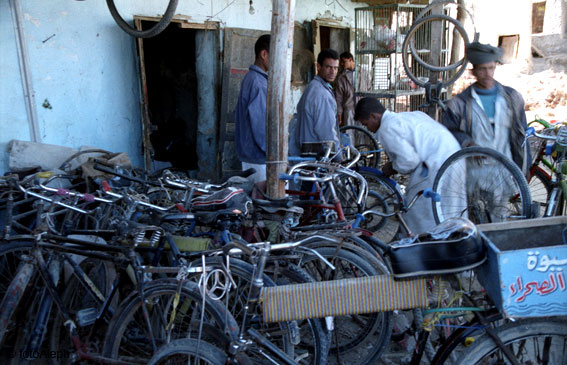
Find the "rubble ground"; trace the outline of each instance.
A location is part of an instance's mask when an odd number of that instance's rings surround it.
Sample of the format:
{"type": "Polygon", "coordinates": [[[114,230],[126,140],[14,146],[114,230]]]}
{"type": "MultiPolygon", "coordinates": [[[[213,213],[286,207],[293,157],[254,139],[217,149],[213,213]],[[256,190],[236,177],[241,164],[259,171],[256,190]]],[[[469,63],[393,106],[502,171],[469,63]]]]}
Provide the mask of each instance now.
{"type": "MultiPolygon", "coordinates": [[[[538,64],[538,59],[534,59],[533,73],[525,72],[520,66],[512,64],[502,65],[498,66],[495,73],[495,79],[504,85],[512,87],[521,93],[525,101],[525,108],[528,122],[537,118],[541,118],[548,121],[555,120],[567,120],[567,73],[563,71],[559,72],[541,68],[538,64]]],[[[458,93],[470,84],[474,82],[474,77],[467,71],[455,84],[453,88],[453,93],[458,93]]]]}

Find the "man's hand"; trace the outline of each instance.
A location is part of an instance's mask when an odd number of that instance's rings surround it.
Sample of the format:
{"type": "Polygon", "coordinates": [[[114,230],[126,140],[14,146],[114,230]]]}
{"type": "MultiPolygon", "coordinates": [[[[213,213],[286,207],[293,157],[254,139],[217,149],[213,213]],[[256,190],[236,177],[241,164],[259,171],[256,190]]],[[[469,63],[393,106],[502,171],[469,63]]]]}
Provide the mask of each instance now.
{"type": "Polygon", "coordinates": [[[391,160],[383,166],[382,171],[382,172],[385,177],[389,177],[397,173],[397,171],[393,168],[391,160]]]}
{"type": "Polygon", "coordinates": [[[342,126],[343,122],[342,124],[342,114],[338,114],[338,122],[339,126],[342,126]]]}

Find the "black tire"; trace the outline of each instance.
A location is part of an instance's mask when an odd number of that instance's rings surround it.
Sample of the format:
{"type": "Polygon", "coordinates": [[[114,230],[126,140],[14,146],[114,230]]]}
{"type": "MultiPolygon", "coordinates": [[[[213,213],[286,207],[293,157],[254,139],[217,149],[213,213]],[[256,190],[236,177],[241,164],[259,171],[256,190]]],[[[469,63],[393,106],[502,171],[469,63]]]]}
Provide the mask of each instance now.
{"type": "MultiPolygon", "coordinates": [[[[563,318],[540,318],[542,319],[519,320],[494,329],[501,340],[516,356],[520,364],[567,364],[567,321],[563,318]]],[[[459,358],[459,364],[510,364],[492,338],[483,331],[470,347],[466,348],[459,358]]]]}
{"type": "Polygon", "coordinates": [[[540,168],[536,166],[534,170],[533,169],[533,174],[529,182],[529,187],[533,203],[539,210],[538,212],[533,212],[539,217],[543,217],[545,214],[549,199],[552,188],[552,184],[549,175],[544,171],[540,168]]]}
{"type": "Polygon", "coordinates": [[[432,201],[435,221],[439,223],[451,217],[466,217],[476,224],[504,221],[512,219],[525,219],[531,217],[532,201],[527,181],[517,165],[505,156],[498,152],[489,148],[481,147],[467,147],[453,154],[443,163],[434,180],[433,190],[439,194],[441,198],[439,202],[432,201]]]}
{"type": "MultiPolygon", "coordinates": [[[[334,317],[335,328],[331,336],[331,346],[328,360],[328,364],[338,364],[348,359],[348,363],[363,364],[373,364],[377,362],[390,340],[393,323],[389,312],[382,312],[334,317]]],[[[340,247],[317,247],[317,245],[308,245],[334,265],[336,269],[332,270],[315,255],[304,256],[301,261],[301,267],[312,277],[317,281],[335,280],[383,274],[389,272],[386,266],[377,259],[372,258],[371,254],[356,246],[345,243],[340,247]],[[376,270],[382,263],[383,271],[376,270]]]]}
{"type": "Polygon", "coordinates": [[[387,161],[387,157],[381,145],[372,133],[366,129],[366,128],[354,125],[347,125],[339,128],[341,133],[347,133],[353,136],[354,140],[352,142],[354,146],[361,154],[358,164],[359,166],[363,166],[377,168],[383,165],[387,161]]]}
{"type": "Polygon", "coordinates": [[[112,16],[120,28],[130,35],[139,38],[149,38],[154,36],[160,33],[168,26],[172,19],[175,13],[179,0],[169,0],[169,4],[161,20],[157,23],[151,28],[147,30],[143,31],[138,30],[128,24],[121,16],[116,8],[113,0],[106,0],[107,5],[112,16]]]}
{"type": "MultiPolygon", "coordinates": [[[[196,338],[200,327],[201,312],[203,300],[199,289],[195,283],[191,282],[184,283],[181,289],[179,303],[176,307],[173,330],[168,334],[166,327],[171,318],[172,303],[178,292],[178,281],[174,279],[161,279],[145,284],[144,297],[152,332],[153,339],[157,349],[175,339],[191,337],[196,338]]],[[[124,300],[109,326],[106,336],[103,351],[104,356],[115,359],[133,362],[147,363],[155,354],[150,338],[148,337],[149,329],[143,313],[141,299],[136,291],[124,300]]],[[[232,340],[236,339],[238,331],[236,322],[221,304],[206,297],[205,302],[205,320],[201,334],[201,339],[216,345],[223,349],[232,340]]]]}
{"type": "Polygon", "coordinates": [[[159,349],[154,356],[147,365],[171,364],[220,365],[226,365],[227,357],[224,351],[204,341],[199,341],[195,339],[179,339],[173,341],[159,349]]]}
{"type": "MultiPolygon", "coordinates": [[[[20,241],[16,242],[0,241],[0,301],[4,298],[7,293],[8,287],[12,282],[18,271],[23,255],[29,255],[33,245],[33,241],[20,241]]],[[[18,337],[18,329],[26,322],[25,313],[27,308],[25,304],[29,298],[29,294],[26,289],[18,305],[14,310],[5,332],[3,340],[0,344],[0,358],[5,364],[13,359],[13,353],[18,350],[16,344],[18,337]]],[[[31,278],[30,283],[34,283],[34,278],[31,278]]]]}
{"type": "Polygon", "coordinates": [[[415,49],[413,42],[415,35],[419,28],[423,27],[426,23],[436,21],[446,21],[452,23],[463,39],[465,48],[469,43],[469,39],[465,29],[459,21],[449,16],[442,14],[433,14],[417,19],[408,32],[402,46],[402,59],[404,68],[409,78],[417,85],[424,87],[428,83],[421,80],[415,75],[410,66],[409,54],[411,53],[413,59],[421,66],[431,72],[451,72],[460,66],[460,69],[453,74],[449,74],[447,80],[441,80],[443,86],[447,86],[455,82],[465,71],[469,60],[465,57],[457,62],[447,66],[434,66],[423,61],[415,49]]]}

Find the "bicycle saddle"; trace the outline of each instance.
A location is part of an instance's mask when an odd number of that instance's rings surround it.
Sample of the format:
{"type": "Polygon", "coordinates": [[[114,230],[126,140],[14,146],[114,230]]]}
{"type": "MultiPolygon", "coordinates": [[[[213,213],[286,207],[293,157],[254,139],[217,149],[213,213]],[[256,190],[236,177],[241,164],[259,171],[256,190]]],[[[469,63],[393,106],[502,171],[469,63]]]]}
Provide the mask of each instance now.
{"type": "Polygon", "coordinates": [[[392,244],[387,253],[390,258],[394,277],[399,278],[426,275],[434,275],[455,273],[471,269],[483,263],[486,259],[486,248],[483,240],[476,226],[469,220],[465,218],[450,218],[427,232],[413,238],[401,240],[392,244]]]}

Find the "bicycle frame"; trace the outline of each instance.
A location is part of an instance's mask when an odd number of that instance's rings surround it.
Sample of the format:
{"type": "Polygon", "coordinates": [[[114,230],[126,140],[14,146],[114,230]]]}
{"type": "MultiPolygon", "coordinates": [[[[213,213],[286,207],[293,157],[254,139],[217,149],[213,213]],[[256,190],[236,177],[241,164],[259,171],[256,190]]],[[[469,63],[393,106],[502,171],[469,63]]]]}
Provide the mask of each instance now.
{"type": "MultiPolygon", "coordinates": [[[[538,138],[545,140],[551,140],[555,141],[553,146],[557,155],[553,158],[553,162],[544,157],[551,153],[544,144],[538,152],[538,156],[530,171],[533,177],[538,169],[544,176],[548,177],[552,187],[547,200],[547,206],[543,217],[548,217],[557,215],[562,213],[557,211],[561,206],[565,206],[567,202],[567,182],[563,175],[564,168],[566,163],[567,151],[567,142],[565,139],[567,135],[567,126],[563,125],[558,129],[557,136],[540,134],[534,131],[533,134],[538,138]],[[538,166],[540,162],[550,169],[551,174],[547,173],[545,170],[538,166]]],[[[540,120],[537,121],[550,128],[547,129],[555,129],[554,127],[540,120]]],[[[530,134],[527,138],[531,137],[530,134]]]]}

